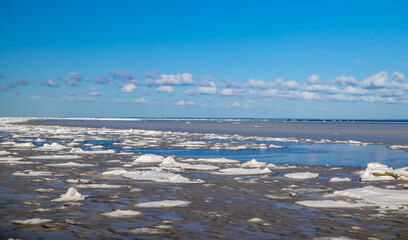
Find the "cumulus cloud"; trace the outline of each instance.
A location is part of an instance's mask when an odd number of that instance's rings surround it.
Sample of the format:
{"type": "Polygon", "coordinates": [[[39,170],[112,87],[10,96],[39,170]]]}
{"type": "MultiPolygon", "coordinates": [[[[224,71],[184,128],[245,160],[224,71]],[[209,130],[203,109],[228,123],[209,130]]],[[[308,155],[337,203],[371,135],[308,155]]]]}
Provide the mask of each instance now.
{"type": "Polygon", "coordinates": [[[121,90],[122,93],[130,93],[134,91],[137,87],[134,83],[131,83],[124,85],[121,90]]]}
{"type": "Polygon", "coordinates": [[[307,84],[310,85],[314,85],[321,84],[320,80],[318,75],[312,75],[308,77],[307,80],[307,84]]]}
{"type": "Polygon", "coordinates": [[[357,88],[351,87],[348,87],[344,88],[343,92],[347,94],[354,95],[366,95],[371,92],[370,91],[366,89],[357,88]]]}
{"type": "Polygon", "coordinates": [[[404,81],[405,79],[405,77],[403,73],[397,72],[393,72],[391,76],[392,79],[398,81],[404,81]]]}
{"type": "Polygon", "coordinates": [[[334,83],[341,86],[358,85],[358,83],[354,77],[350,76],[339,76],[341,77],[336,77],[334,81],[334,83]]]}
{"type": "Polygon", "coordinates": [[[59,84],[55,83],[53,80],[49,79],[49,80],[44,81],[44,85],[48,86],[49,87],[59,87],[59,84]]]}
{"type": "Polygon", "coordinates": [[[281,78],[279,78],[274,81],[275,82],[267,82],[259,80],[251,79],[247,82],[246,86],[249,87],[253,88],[266,89],[271,89],[273,88],[281,90],[293,90],[299,88],[299,84],[294,81],[285,81],[281,78]]]}
{"type": "Polygon", "coordinates": [[[88,90],[88,95],[91,96],[99,96],[102,94],[95,88],[91,88],[89,89],[88,90]]]}
{"type": "Polygon", "coordinates": [[[192,85],[196,82],[193,79],[192,75],[190,73],[176,74],[177,75],[169,74],[157,74],[148,72],[145,76],[146,80],[146,84],[150,86],[156,86],[165,85],[172,86],[177,85],[175,86],[186,85],[192,85]]]}
{"type": "Polygon", "coordinates": [[[110,74],[113,79],[118,80],[118,79],[121,80],[126,83],[132,83],[136,85],[139,85],[139,81],[137,79],[133,74],[131,71],[124,72],[120,71],[112,71],[110,74]]]}
{"type": "Polygon", "coordinates": [[[188,95],[195,95],[197,93],[196,90],[192,89],[189,89],[183,92],[185,93],[183,94],[188,95]]]}
{"type": "Polygon", "coordinates": [[[94,81],[96,83],[101,84],[105,84],[109,83],[109,79],[107,77],[99,75],[99,76],[96,77],[94,81]]]}
{"type": "Polygon", "coordinates": [[[159,86],[158,88],[157,86],[156,92],[161,92],[170,93],[174,93],[174,89],[170,86],[159,86]]]}
{"type": "Polygon", "coordinates": [[[340,91],[336,88],[337,87],[327,85],[319,84],[315,84],[313,85],[306,85],[304,89],[305,90],[309,92],[319,92],[332,93],[336,93],[340,91]]]}
{"type": "Polygon", "coordinates": [[[79,86],[81,83],[83,77],[81,73],[70,73],[68,77],[65,80],[65,84],[68,86],[79,86]]]}
{"type": "Polygon", "coordinates": [[[362,85],[364,88],[371,89],[383,88],[386,87],[388,78],[388,75],[386,71],[383,71],[381,72],[371,76],[364,80],[363,79],[362,85]]]}
{"type": "Polygon", "coordinates": [[[8,85],[9,88],[12,88],[20,86],[25,86],[29,84],[27,80],[25,79],[21,79],[15,82],[9,82],[8,85]]]}
{"type": "Polygon", "coordinates": [[[189,106],[197,104],[193,101],[188,101],[180,100],[175,102],[174,101],[174,105],[181,106],[189,106]]]}
{"type": "Polygon", "coordinates": [[[302,92],[301,95],[302,98],[306,100],[320,100],[320,95],[314,92],[302,92]]]}
{"type": "Polygon", "coordinates": [[[245,89],[231,88],[224,88],[220,91],[219,95],[224,96],[236,96],[243,95],[245,93],[245,89]]]}
{"type": "Polygon", "coordinates": [[[271,82],[267,82],[259,80],[251,79],[249,79],[248,83],[246,85],[247,87],[263,89],[272,88],[274,87],[274,84],[271,82]]]}
{"type": "Polygon", "coordinates": [[[209,95],[213,95],[217,94],[217,88],[215,87],[200,86],[199,88],[198,86],[198,93],[203,94],[209,95]]]}
{"type": "Polygon", "coordinates": [[[142,104],[147,103],[147,99],[146,101],[144,97],[136,99],[132,102],[139,104],[142,104]]]}

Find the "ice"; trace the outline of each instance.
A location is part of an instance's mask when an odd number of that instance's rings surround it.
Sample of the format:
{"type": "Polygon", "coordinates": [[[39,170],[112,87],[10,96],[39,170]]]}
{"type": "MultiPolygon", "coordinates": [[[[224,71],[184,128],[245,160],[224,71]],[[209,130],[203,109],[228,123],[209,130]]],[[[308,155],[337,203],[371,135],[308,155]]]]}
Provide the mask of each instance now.
{"type": "Polygon", "coordinates": [[[248,219],[247,222],[249,223],[253,223],[258,224],[263,222],[264,221],[260,218],[250,218],[252,219],[248,219]]]}
{"type": "Polygon", "coordinates": [[[18,171],[13,173],[12,175],[15,176],[25,176],[29,177],[46,176],[55,176],[55,173],[44,171],[25,170],[24,172],[20,172],[18,171]]]}
{"type": "Polygon", "coordinates": [[[181,167],[182,169],[187,170],[205,171],[214,171],[219,169],[219,167],[217,166],[208,165],[196,164],[195,165],[189,164],[183,164],[181,167]]]}
{"type": "Polygon", "coordinates": [[[81,201],[85,199],[85,196],[81,195],[74,187],[70,187],[65,194],[60,195],[60,198],[58,198],[51,201],[58,202],[70,202],[81,201]]]}
{"type": "Polygon", "coordinates": [[[156,201],[140,203],[135,205],[136,207],[145,208],[161,208],[180,207],[186,207],[192,203],[190,201],[178,200],[164,200],[162,201],[156,201]]]}
{"type": "Polygon", "coordinates": [[[153,154],[145,154],[138,157],[134,160],[134,163],[160,163],[162,162],[164,158],[161,156],[153,154]]]}
{"type": "Polygon", "coordinates": [[[379,163],[368,163],[366,169],[360,172],[360,180],[364,182],[379,181],[389,181],[400,180],[407,181],[408,179],[408,168],[392,169],[394,168],[389,167],[386,165],[379,163]]]}
{"type": "Polygon", "coordinates": [[[16,143],[12,146],[15,148],[35,148],[35,145],[31,142],[27,142],[25,143],[16,143]]]}
{"type": "Polygon", "coordinates": [[[50,144],[45,143],[43,146],[38,148],[37,150],[44,151],[58,151],[66,149],[68,147],[66,147],[55,142],[54,142],[50,144]]]}
{"type": "Polygon", "coordinates": [[[400,205],[408,205],[408,190],[400,190],[384,189],[372,186],[367,186],[362,188],[349,189],[341,191],[336,191],[331,194],[325,196],[328,197],[332,197],[337,196],[354,198],[361,199],[369,203],[380,205],[391,206],[395,205],[399,206],[400,205]]]}
{"type": "Polygon", "coordinates": [[[112,170],[106,171],[101,174],[106,175],[122,175],[126,173],[128,173],[128,171],[124,169],[114,169],[112,170]]]}
{"type": "Polygon", "coordinates": [[[10,152],[1,150],[0,152],[0,156],[8,155],[12,154],[10,152]]]}
{"type": "Polygon", "coordinates": [[[111,149],[107,150],[97,150],[89,151],[85,151],[80,148],[72,148],[70,151],[70,153],[79,154],[111,154],[115,153],[115,150],[111,149]]]}
{"type": "Polygon", "coordinates": [[[80,159],[83,157],[76,155],[42,155],[38,156],[30,156],[26,158],[32,159],[49,160],[71,160],[80,159]]]}
{"type": "Polygon", "coordinates": [[[167,156],[169,157],[164,158],[160,164],[159,166],[162,167],[180,167],[180,164],[176,162],[172,156],[167,156]]]}
{"type": "Polygon", "coordinates": [[[220,169],[219,172],[215,172],[214,174],[225,175],[252,175],[269,174],[273,172],[268,168],[266,167],[264,168],[254,168],[250,169],[240,168],[232,168],[220,169]]]}
{"type": "Polygon", "coordinates": [[[307,201],[297,201],[296,204],[301,205],[306,207],[319,208],[355,208],[368,207],[372,207],[373,205],[372,204],[362,203],[356,203],[340,200],[311,200],[307,201]]]}
{"type": "Polygon", "coordinates": [[[55,167],[91,167],[96,165],[92,164],[83,164],[72,162],[68,162],[66,163],[50,164],[46,164],[46,166],[55,167]]]}
{"type": "Polygon", "coordinates": [[[315,173],[305,172],[300,172],[296,173],[288,173],[283,176],[286,178],[297,179],[301,180],[312,179],[317,179],[319,175],[320,174],[315,173]]]}
{"type": "Polygon", "coordinates": [[[330,179],[329,182],[347,182],[352,180],[349,178],[342,178],[334,177],[330,179]]]}
{"type": "Polygon", "coordinates": [[[137,229],[127,230],[114,230],[114,232],[121,234],[127,234],[144,235],[159,235],[165,233],[164,231],[160,229],[150,228],[135,228],[137,229]]]}
{"type": "Polygon", "coordinates": [[[408,150],[408,145],[393,145],[388,147],[390,148],[388,149],[395,150],[408,150]]]}
{"type": "Polygon", "coordinates": [[[111,189],[124,188],[128,188],[128,186],[126,185],[121,185],[103,184],[82,184],[75,186],[80,189],[111,189]]]}
{"type": "Polygon", "coordinates": [[[113,218],[128,218],[137,217],[142,215],[143,214],[138,211],[130,210],[121,210],[119,209],[112,212],[102,213],[101,214],[101,215],[106,217],[113,218]]]}
{"type": "Polygon", "coordinates": [[[21,157],[12,157],[8,156],[10,157],[0,157],[0,162],[5,161],[19,161],[24,159],[21,157]]]}
{"type": "Polygon", "coordinates": [[[161,182],[172,183],[201,183],[205,182],[199,179],[191,180],[179,174],[165,172],[157,171],[127,171],[126,173],[122,174],[121,175],[127,178],[133,179],[136,180],[161,182]]]}
{"type": "Polygon", "coordinates": [[[268,163],[263,162],[259,162],[255,160],[257,159],[253,159],[247,162],[242,164],[241,166],[244,167],[257,168],[262,167],[268,165],[268,163]]]}
{"type": "Polygon", "coordinates": [[[200,158],[195,161],[197,161],[213,163],[239,163],[239,161],[235,160],[228,159],[224,158],[200,158]]]}
{"type": "Polygon", "coordinates": [[[34,219],[20,220],[13,220],[12,223],[22,225],[36,225],[48,222],[50,222],[53,220],[49,219],[33,218],[34,219]]]}

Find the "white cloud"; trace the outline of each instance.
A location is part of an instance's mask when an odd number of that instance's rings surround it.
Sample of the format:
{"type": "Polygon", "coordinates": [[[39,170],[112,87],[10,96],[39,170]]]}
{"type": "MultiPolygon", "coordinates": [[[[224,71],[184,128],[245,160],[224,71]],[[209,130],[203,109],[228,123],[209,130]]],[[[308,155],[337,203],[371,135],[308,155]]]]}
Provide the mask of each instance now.
{"type": "Polygon", "coordinates": [[[403,73],[397,72],[393,72],[391,76],[392,79],[395,80],[400,81],[404,81],[405,79],[405,77],[403,73]]]}
{"type": "Polygon", "coordinates": [[[308,85],[312,85],[321,84],[319,77],[319,76],[314,74],[314,75],[309,76],[307,79],[307,83],[308,85]]]}
{"type": "Polygon", "coordinates": [[[31,100],[38,100],[42,99],[42,96],[38,96],[34,95],[29,98],[31,100]]]}
{"type": "Polygon", "coordinates": [[[314,92],[302,92],[301,95],[302,98],[306,100],[320,100],[320,95],[314,92]]]}
{"type": "Polygon", "coordinates": [[[258,81],[254,79],[249,79],[248,83],[245,85],[252,88],[257,88],[264,89],[271,88],[273,87],[273,83],[269,82],[262,81],[260,80],[258,81]]]}
{"type": "Polygon", "coordinates": [[[107,77],[103,76],[98,76],[95,78],[95,82],[99,84],[106,84],[110,81],[109,80],[107,77]]]}
{"type": "Polygon", "coordinates": [[[313,85],[306,85],[304,89],[305,90],[309,92],[319,92],[332,93],[336,93],[340,91],[335,87],[327,85],[319,84],[315,84],[313,85]]]}
{"type": "Polygon", "coordinates": [[[196,90],[192,89],[189,89],[183,92],[185,93],[183,94],[188,95],[195,95],[196,94],[196,90]]]}
{"type": "Polygon", "coordinates": [[[339,76],[341,77],[336,77],[334,83],[335,81],[335,84],[342,86],[354,85],[358,85],[358,83],[354,77],[350,76],[339,76]]]}
{"type": "Polygon", "coordinates": [[[94,88],[91,88],[87,90],[89,91],[88,94],[90,96],[100,96],[101,94],[98,90],[94,88]]]}
{"type": "Polygon", "coordinates": [[[352,95],[365,95],[369,94],[370,91],[366,89],[357,88],[351,87],[346,87],[343,91],[344,93],[352,95]]]}
{"type": "Polygon", "coordinates": [[[236,108],[242,107],[241,106],[241,104],[239,102],[235,102],[230,106],[236,108]]]}
{"type": "Polygon", "coordinates": [[[157,86],[156,92],[160,92],[173,93],[174,91],[174,89],[170,86],[159,86],[158,88],[157,86]]]}
{"type": "Polygon", "coordinates": [[[363,79],[362,86],[365,88],[369,89],[382,88],[386,87],[388,78],[388,75],[386,71],[383,71],[381,72],[371,76],[364,80],[363,79]]]}
{"type": "Polygon", "coordinates": [[[137,88],[135,84],[131,83],[124,85],[121,90],[121,92],[126,93],[130,93],[132,92],[137,88]]]}
{"type": "Polygon", "coordinates": [[[259,81],[252,79],[249,80],[246,85],[247,87],[263,89],[271,89],[273,88],[283,90],[291,90],[299,88],[299,84],[297,82],[293,81],[285,81],[281,78],[277,78],[274,82],[267,82],[259,80],[259,81]]]}
{"type": "Polygon", "coordinates": [[[195,105],[196,103],[193,101],[188,101],[180,100],[176,102],[174,102],[174,105],[181,106],[195,105]]]}
{"type": "Polygon", "coordinates": [[[182,74],[178,74],[174,75],[170,74],[159,74],[161,75],[155,74],[146,74],[146,84],[149,85],[157,86],[164,85],[192,85],[195,83],[190,73],[184,73],[182,74]]]}
{"type": "Polygon", "coordinates": [[[203,94],[213,95],[217,94],[217,88],[212,86],[210,87],[201,86],[199,87],[198,88],[198,93],[203,94]]]}
{"type": "Polygon", "coordinates": [[[359,59],[355,59],[356,64],[357,63],[361,63],[361,60],[359,59]]]}
{"type": "Polygon", "coordinates": [[[293,81],[284,81],[284,80],[280,78],[276,80],[274,84],[275,85],[274,87],[278,89],[285,90],[292,90],[297,89],[299,88],[299,84],[297,82],[293,81]]]}
{"type": "Polygon", "coordinates": [[[83,77],[81,73],[70,73],[68,77],[65,80],[65,84],[68,86],[79,86],[81,83],[83,77]]]}
{"type": "Polygon", "coordinates": [[[141,98],[136,99],[132,102],[139,104],[142,104],[147,103],[147,99],[146,101],[143,97],[141,98]]]}
{"type": "Polygon", "coordinates": [[[219,94],[222,96],[236,96],[243,95],[245,93],[245,89],[229,88],[223,88],[219,94]]]}
{"type": "Polygon", "coordinates": [[[131,71],[124,72],[120,71],[112,71],[110,74],[113,79],[119,79],[126,83],[132,83],[138,86],[139,82],[136,77],[135,77],[131,71]]]}
{"type": "Polygon", "coordinates": [[[49,87],[59,87],[59,84],[58,84],[54,82],[52,82],[54,81],[50,79],[45,81],[44,80],[44,85],[48,86],[49,87]]]}

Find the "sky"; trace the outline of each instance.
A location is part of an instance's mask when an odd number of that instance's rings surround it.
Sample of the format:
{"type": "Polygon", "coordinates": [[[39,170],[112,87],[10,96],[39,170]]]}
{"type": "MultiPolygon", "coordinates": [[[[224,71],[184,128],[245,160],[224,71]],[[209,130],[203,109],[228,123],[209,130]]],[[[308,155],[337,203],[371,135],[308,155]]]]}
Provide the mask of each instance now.
{"type": "Polygon", "coordinates": [[[0,116],[7,117],[169,117],[214,118],[297,118],[351,119],[408,119],[408,1],[198,1],[86,1],[41,1],[0,0],[0,116]]]}

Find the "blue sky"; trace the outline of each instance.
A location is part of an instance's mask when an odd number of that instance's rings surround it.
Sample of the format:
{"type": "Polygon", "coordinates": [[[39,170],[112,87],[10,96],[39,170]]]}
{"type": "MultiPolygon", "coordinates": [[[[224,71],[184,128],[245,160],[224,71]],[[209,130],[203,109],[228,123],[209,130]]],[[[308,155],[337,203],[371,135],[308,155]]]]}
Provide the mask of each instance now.
{"type": "Polygon", "coordinates": [[[0,8],[0,116],[133,117],[246,117],[297,118],[347,118],[408,119],[408,1],[108,1],[11,1],[1,0],[0,8]]]}

